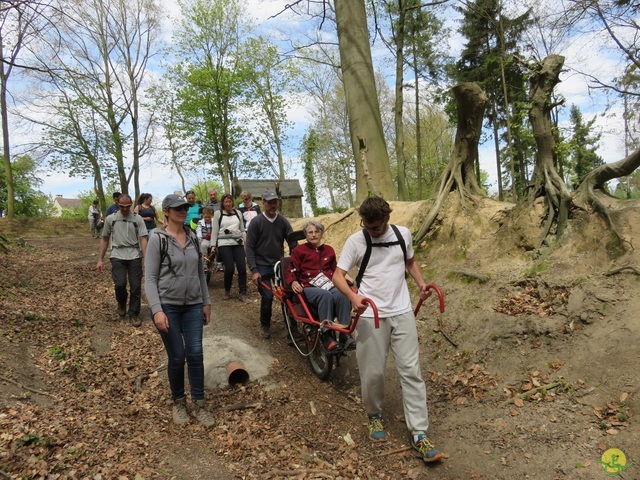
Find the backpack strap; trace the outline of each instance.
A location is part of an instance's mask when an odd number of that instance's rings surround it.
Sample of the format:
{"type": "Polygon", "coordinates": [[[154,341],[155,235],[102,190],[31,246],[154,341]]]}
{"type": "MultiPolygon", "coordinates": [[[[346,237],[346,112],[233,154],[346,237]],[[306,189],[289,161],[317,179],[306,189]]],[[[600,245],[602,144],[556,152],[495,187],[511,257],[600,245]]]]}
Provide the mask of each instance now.
{"type": "Polygon", "coordinates": [[[366,243],[366,249],[355,281],[356,285],[356,288],[359,288],[361,281],[363,277],[371,255],[372,247],[384,247],[388,248],[392,246],[398,245],[402,248],[405,263],[406,265],[407,255],[406,244],[402,235],[396,225],[390,224],[390,226],[396,236],[397,240],[393,242],[384,242],[372,243],[371,237],[366,228],[362,230],[366,243]]]}
{"type": "MultiPolygon", "coordinates": [[[[160,259],[158,273],[158,277],[163,262],[165,258],[168,259],[168,266],[171,272],[175,274],[174,267],[173,269],[171,258],[168,253],[168,249],[169,235],[163,228],[154,229],[154,233],[159,236],[160,246],[160,259]]],[[[188,228],[183,226],[184,229],[187,236],[187,242],[191,242],[196,250],[199,251],[197,238],[195,234],[192,230],[188,228]]],[[[199,255],[199,261],[201,261],[201,257],[199,255]]]]}

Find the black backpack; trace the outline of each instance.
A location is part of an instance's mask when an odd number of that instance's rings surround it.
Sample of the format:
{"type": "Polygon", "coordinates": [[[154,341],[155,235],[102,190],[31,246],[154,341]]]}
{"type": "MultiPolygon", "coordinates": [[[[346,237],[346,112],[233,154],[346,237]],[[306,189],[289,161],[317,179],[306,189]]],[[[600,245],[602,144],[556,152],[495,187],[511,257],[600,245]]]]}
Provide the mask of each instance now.
{"type": "Polygon", "coordinates": [[[405,264],[406,263],[407,255],[406,244],[402,235],[396,225],[390,224],[390,226],[394,232],[398,240],[391,242],[386,242],[372,243],[371,237],[366,228],[362,230],[366,243],[366,250],[364,255],[355,281],[356,285],[358,289],[367,267],[372,251],[372,247],[386,247],[386,248],[397,245],[400,245],[403,252],[405,264]]]}

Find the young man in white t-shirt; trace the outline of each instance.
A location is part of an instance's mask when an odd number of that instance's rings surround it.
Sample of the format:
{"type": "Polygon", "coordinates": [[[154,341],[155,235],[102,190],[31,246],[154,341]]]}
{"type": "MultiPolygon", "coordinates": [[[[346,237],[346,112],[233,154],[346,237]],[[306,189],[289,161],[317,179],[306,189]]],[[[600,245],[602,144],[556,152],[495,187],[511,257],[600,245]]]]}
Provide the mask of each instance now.
{"type": "Polygon", "coordinates": [[[351,302],[353,307],[361,316],[356,328],[358,342],[356,354],[360,374],[363,403],[369,417],[369,437],[375,441],[386,441],[382,420],[382,405],[384,397],[384,375],[388,351],[392,352],[401,382],[405,420],[410,433],[414,451],[426,462],[440,460],[443,456],[433,446],[427,437],[428,421],[428,412],[426,400],[426,386],[422,378],[419,359],[419,346],[415,318],[405,277],[405,270],[413,278],[420,290],[421,297],[426,298],[428,290],[418,264],[415,260],[410,230],[401,226],[393,228],[389,223],[391,209],[388,203],[380,197],[368,197],[358,209],[363,230],[350,236],[344,246],[333,279],[334,284],[351,302]],[[367,250],[366,234],[371,240],[370,256],[359,282],[358,293],[353,292],[347,283],[345,276],[352,268],[361,266],[367,250]],[[363,301],[369,297],[377,306],[381,327],[376,331],[372,312],[363,301]]]}

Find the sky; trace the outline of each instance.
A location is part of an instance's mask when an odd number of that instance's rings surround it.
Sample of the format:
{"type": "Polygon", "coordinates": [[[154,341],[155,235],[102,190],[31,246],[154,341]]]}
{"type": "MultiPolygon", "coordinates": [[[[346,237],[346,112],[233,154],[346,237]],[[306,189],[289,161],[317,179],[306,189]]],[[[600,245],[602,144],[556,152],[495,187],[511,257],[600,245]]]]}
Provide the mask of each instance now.
{"type": "MultiPolygon", "coordinates": [[[[603,132],[598,153],[607,162],[617,161],[624,156],[624,148],[621,139],[621,114],[619,106],[610,107],[604,95],[591,91],[585,78],[569,70],[573,67],[590,70],[595,73],[608,75],[618,67],[617,60],[601,53],[599,48],[602,38],[586,35],[571,42],[562,54],[566,56],[566,65],[569,71],[563,73],[556,91],[567,99],[566,116],[572,103],[579,105],[586,121],[596,116],[596,127],[601,128],[603,132]]],[[[269,18],[282,11],[285,0],[251,0],[247,10],[254,18],[260,32],[273,36],[282,36],[282,31],[300,31],[305,28],[309,28],[310,24],[300,24],[298,17],[286,12],[274,18],[269,18]]],[[[181,190],[179,177],[167,167],[160,166],[155,159],[148,159],[141,165],[140,178],[142,191],[151,193],[159,202],[166,194],[181,190]]],[[[61,195],[68,199],[92,189],[92,180],[75,178],[64,173],[43,171],[41,191],[52,196],[61,195]]],[[[288,156],[295,158],[303,135],[309,123],[309,116],[304,104],[288,110],[289,119],[295,126],[288,156]]],[[[489,175],[490,190],[493,194],[497,189],[497,178],[493,142],[490,138],[479,150],[481,166],[489,175]]],[[[178,2],[163,0],[163,7],[167,14],[165,21],[166,39],[170,40],[171,22],[170,17],[179,14],[178,2]]],[[[455,55],[462,48],[462,39],[455,33],[448,38],[450,52],[455,55]]],[[[374,63],[381,66],[387,50],[379,43],[373,47],[374,63]]],[[[455,18],[449,16],[448,25],[456,29],[455,18]]],[[[302,175],[295,172],[287,172],[290,176],[303,180],[302,175]]],[[[392,71],[387,81],[393,83],[392,71]]],[[[191,176],[192,181],[198,178],[191,176]]]]}

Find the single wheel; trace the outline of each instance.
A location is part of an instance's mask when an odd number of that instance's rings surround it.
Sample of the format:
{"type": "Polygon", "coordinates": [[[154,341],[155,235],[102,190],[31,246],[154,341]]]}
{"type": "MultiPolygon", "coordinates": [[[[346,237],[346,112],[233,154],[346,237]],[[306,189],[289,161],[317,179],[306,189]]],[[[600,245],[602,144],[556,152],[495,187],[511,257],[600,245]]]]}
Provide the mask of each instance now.
{"type": "Polygon", "coordinates": [[[321,380],[327,380],[332,372],[334,357],[328,354],[323,347],[320,339],[318,339],[308,357],[309,364],[314,374],[321,380]]]}
{"type": "Polygon", "coordinates": [[[292,330],[293,327],[297,328],[296,321],[291,315],[289,311],[284,302],[282,302],[281,307],[283,318],[285,323],[285,327],[287,331],[287,337],[291,342],[296,343],[296,339],[291,336],[292,330]]]}

